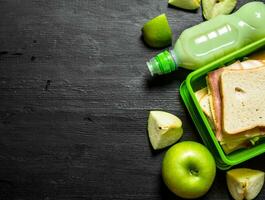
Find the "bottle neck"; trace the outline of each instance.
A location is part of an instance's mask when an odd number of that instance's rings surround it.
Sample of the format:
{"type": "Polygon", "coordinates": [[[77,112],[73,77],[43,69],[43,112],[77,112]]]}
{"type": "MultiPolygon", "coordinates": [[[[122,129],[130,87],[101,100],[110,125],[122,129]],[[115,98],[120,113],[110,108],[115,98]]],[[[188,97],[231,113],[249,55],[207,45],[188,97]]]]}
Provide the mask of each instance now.
{"type": "Polygon", "coordinates": [[[176,66],[175,65],[175,70],[178,68],[179,64],[179,62],[177,56],[172,48],[170,51],[169,49],[170,54],[173,59],[176,66]]]}
{"type": "Polygon", "coordinates": [[[147,64],[147,65],[152,76],[157,74],[158,75],[166,74],[171,73],[171,72],[176,70],[178,66],[178,62],[177,57],[173,50],[168,51],[168,50],[162,52],[148,61],[147,64]]]}

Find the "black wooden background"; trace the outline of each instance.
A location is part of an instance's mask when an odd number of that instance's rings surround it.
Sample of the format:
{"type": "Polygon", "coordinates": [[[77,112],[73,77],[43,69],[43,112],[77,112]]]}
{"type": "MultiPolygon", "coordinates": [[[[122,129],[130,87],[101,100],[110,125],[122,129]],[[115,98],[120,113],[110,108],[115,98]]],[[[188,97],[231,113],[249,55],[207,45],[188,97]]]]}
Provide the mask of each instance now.
{"type": "MultiPolygon", "coordinates": [[[[192,140],[201,141],[179,95],[179,86],[189,72],[182,69],[170,75],[156,78],[151,78],[145,64],[147,60],[161,51],[148,48],[141,40],[141,28],[146,21],[162,13],[166,13],[175,38],[185,29],[203,21],[201,10],[190,12],[168,6],[166,0],[77,0],[73,1],[63,0],[0,0],[0,200],[14,199],[18,200],[39,199],[47,200],[90,199],[96,200],[111,199],[178,199],[165,186],[161,179],[161,162],[166,149],[159,151],[153,151],[149,143],[146,127],[149,110],[162,110],[170,112],[180,117],[184,126],[184,135],[181,140],[192,140]]],[[[202,199],[230,199],[225,180],[225,172],[218,170],[214,185],[202,199]]],[[[264,170],[265,155],[262,155],[239,166],[264,170]]],[[[257,199],[265,199],[264,188],[257,199]]],[[[249,1],[239,0],[237,8],[249,1]]]]}

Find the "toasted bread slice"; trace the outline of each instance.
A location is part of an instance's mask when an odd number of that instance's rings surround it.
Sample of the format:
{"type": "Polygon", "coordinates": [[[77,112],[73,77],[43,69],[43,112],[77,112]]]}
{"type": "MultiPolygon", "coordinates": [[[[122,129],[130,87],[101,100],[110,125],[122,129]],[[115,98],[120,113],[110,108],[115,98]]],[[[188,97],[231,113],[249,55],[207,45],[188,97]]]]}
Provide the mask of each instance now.
{"type": "Polygon", "coordinates": [[[258,127],[265,127],[265,109],[264,105],[265,99],[265,67],[260,67],[260,68],[244,70],[236,70],[224,71],[221,75],[221,92],[222,98],[223,126],[223,131],[228,134],[234,134],[238,133],[258,127]]]}

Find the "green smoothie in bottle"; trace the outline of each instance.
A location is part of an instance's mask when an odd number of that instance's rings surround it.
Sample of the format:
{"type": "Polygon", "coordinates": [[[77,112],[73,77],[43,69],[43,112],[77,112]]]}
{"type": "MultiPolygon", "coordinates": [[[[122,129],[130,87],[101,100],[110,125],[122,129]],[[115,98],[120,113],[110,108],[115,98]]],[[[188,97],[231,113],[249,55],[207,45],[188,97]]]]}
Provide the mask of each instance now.
{"type": "Polygon", "coordinates": [[[244,5],[236,12],[230,15],[221,15],[195,26],[185,30],[180,36],[172,50],[168,51],[167,50],[159,54],[146,63],[152,75],[156,74],[160,75],[169,73],[176,70],[179,66],[191,70],[195,70],[211,62],[245,46],[253,42],[265,37],[265,4],[261,2],[252,2],[244,5]]]}

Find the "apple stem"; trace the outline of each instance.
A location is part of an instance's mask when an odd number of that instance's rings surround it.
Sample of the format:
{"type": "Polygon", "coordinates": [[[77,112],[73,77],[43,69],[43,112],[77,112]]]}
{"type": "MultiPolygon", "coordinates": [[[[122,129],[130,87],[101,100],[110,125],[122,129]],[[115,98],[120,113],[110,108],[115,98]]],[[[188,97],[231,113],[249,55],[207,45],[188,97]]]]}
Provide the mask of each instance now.
{"type": "Polygon", "coordinates": [[[190,169],[190,173],[193,175],[197,176],[199,172],[197,169],[192,169],[194,168],[190,169]]]}

